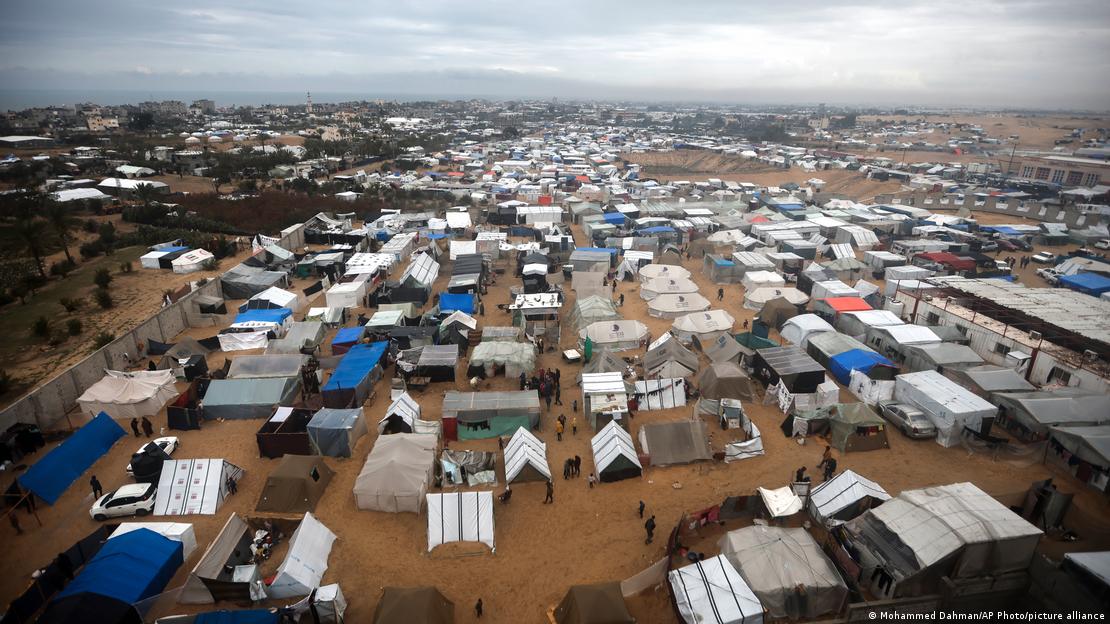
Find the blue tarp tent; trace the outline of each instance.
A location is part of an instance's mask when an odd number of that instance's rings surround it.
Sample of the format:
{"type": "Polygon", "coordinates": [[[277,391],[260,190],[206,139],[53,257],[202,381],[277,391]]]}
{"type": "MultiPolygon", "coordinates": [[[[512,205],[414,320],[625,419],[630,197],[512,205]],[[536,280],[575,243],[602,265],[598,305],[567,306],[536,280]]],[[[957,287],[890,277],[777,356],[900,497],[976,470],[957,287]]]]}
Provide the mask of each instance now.
{"type": "Polygon", "coordinates": [[[226,610],[202,613],[194,615],[193,624],[278,624],[280,620],[280,615],[276,610],[272,611],[268,609],[251,609],[230,611],[226,610]]]}
{"type": "Polygon", "coordinates": [[[461,311],[468,314],[473,315],[475,311],[475,298],[473,294],[458,294],[444,293],[440,295],[439,304],[440,314],[448,314],[455,311],[461,311]]]}
{"type": "Polygon", "coordinates": [[[1060,276],[1059,281],[1060,285],[1077,291],[1097,297],[1100,297],[1103,293],[1110,292],[1110,278],[1100,274],[1089,272],[1082,272],[1074,275],[1060,276]]]}
{"type": "Polygon", "coordinates": [[[603,214],[603,218],[605,222],[613,225],[620,226],[626,222],[626,218],[624,214],[617,212],[609,212],[603,214]]]}
{"type": "Polygon", "coordinates": [[[18,478],[19,483],[26,489],[37,495],[49,504],[54,504],[64,491],[94,463],[121,437],[126,436],[126,432],[107,413],[101,412],[97,417],[79,429],[73,435],[43,457],[18,478]]]}
{"type": "Polygon", "coordinates": [[[355,326],[357,327],[340,328],[337,332],[331,343],[331,350],[333,355],[340,355],[346,353],[350,347],[358,343],[365,333],[365,326],[355,326]]]}
{"type": "Polygon", "coordinates": [[[106,596],[127,604],[133,604],[162,592],[183,562],[182,543],[165,537],[148,529],[138,529],[108,540],[96,555],[89,561],[75,578],[56,596],[55,600],[83,593],[88,593],[106,596]]]}
{"type": "Polygon", "coordinates": [[[876,367],[890,367],[892,373],[889,379],[893,379],[893,375],[897,370],[892,361],[873,351],[861,349],[852,349],[833,356],[829,359],[829,370],[841,384],[849,385],[852,370],[858,370],[870,376],[872,371],[876,367]]]}
{"type": "Polygon", "coordinates": [[[254,322],[259,322],[283,324],[293,313],[289,308],[279,308],[277,309],[251,309],[243,311],[237,314],[233,323],[254,322]]]}
{"type": "Polygon", "coordinates": [[[341,409],[351,407],[361,407],[369,395],[371,386],[380,376],[381,372],[378,366],[389,345],[388,341],[379,341],[374,343],[354,345],[341,359],[322,391],[324,407],[341,409]]]}
{"type": "Polygon", "coordinates": [[[654,226],[638,230],[638,233],[643,234],[654,234],[671,233],[676,232],[674,228],[667,226],[654,226]]]}

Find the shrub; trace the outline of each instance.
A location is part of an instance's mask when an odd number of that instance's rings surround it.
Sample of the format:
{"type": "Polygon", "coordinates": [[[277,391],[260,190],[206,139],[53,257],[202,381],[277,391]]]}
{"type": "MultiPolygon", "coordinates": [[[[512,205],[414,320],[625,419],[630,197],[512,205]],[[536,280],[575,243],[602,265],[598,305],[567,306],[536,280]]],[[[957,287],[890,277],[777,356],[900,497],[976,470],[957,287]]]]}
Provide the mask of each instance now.
{"type": "Polygon", "coordinates": [[[129,261],[121,263],[119,268],[121,273],[133,273],[133,263],[129,261]]]}
{"type": "Polygon", "coordinates": [[[206,260],[202,264],[202,269],[208,271],[212,271],[217,269],[219,265],[219,261],[215,258],[211,258],[206,260]]]}
{"type": "Polygon", "coordinates": [[[21,305],[26,305],[26,299],[29,293],[28,289],[20,283],[12,286],[9,290],[11,296],[20,300],[21,305]]]}
{"type": "Polygon", "coordinates": [[[45,316],[40,316],[32,323],[32,333],[36,336],[41,337],[45,337],[49,334],[50,328],[49,320],[45,316]]]}
{"type": "Polygon", "coordinates": [[[81,334],[83,330],[82,322],[78,319],[69,319],[66,325],[67,331],[69,335],[74,336],[81,334]]]}
{"type": "Polygon", "coordinates": [[[112,276],[106,267],[97,270],[94,277],[94,283],[102,289],[106,289],[112,280],[112,276]]]}
{"type": "Polygon", "coordinates": [[[10,390],[14,382],[13,378],[8,374],[6,370],[0,369],[0,395],[5,394],[10,390]]]}
{"type": "Polygon", "coordinates": [[[97,233],[99,227],[99,223],[93,219],[87,219],[83,224],[83,230],[88,233],[92,234],[97,233]]]}
{"type": "Polygon", "coordinates": [[[101,331],[94,338],[94,349],[100,349],[114,341],[116,337],[111,333],[101,331]]]}
{"type": "Polygon", "coordinates": [[[99,240],[83,243],[79,248],[79,252],[82,257],[87,259],[89,258],[93,258],[102,254],[105,250],[103,245],[99,240]]]}
{"type": "Polygon", "coordinates": [[[81,303],[79,299],[61,298],[59,300],[59,304],[64,308],[66,312],[73,312],[79,308],[81,303]]]}
{"type": "Polygon", "coordinates": [[[111,249],[116,240],[116,229],[114,225],[108,221],[99,226],[98,230],[99,234],[99,241],[104,245],[106,249],[111,249]]]}
{"type": "Polygon", "coordinates": [[[53,347],[59,346],[67,340],[67,335],[65,331],[57,331],[51,333],[48,339],[48,344],[53,347]]]}
{"type": "Polygon", "coordinates": [[[114,303],[110,293],[106,288],[98,288],[93,295],[96,302],[101,308],[106,309],[113,307],[114,303]]]}
{"type": "Polygon", "coordinates": [[[65,277],[70,272],[76,268],[74,263],[67,260],[62,260],[62,261],[51,264],[50,271],[50,275],[65,277]]]}

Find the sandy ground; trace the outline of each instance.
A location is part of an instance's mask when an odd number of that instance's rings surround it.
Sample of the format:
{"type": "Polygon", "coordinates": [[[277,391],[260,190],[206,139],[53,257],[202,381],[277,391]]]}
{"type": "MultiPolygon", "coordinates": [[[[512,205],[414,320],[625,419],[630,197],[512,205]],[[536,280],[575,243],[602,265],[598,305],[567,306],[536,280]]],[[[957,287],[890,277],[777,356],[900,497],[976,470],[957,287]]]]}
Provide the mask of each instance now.
{"type": "MultiPolygon", "coordinates": [[[[1073,129],[1081,128],[1090,129],[1105,127],[1110,119],[1104,116],[1022,116],[998,113],[998,114],[964,115],[929,115],[893,116],[889,115],[873,116],[860,116],[857,120],[861,123],[874,121],[880,118],[888,122],[911,121],[922,118],[929,122],[940,123],[962,123],[980,125],[989,137],[1007,139],[1013,135],[1019,136],[1018,143],[1021,149],[1053,149],[1056,140],[1068,137],[1073,129]]],[[[944,133],[939,130],[929,133],[922,133],[912,138],[944,145],[950,137],[968,136],[957,129],[950,133],[944,133]]],[[[1064,146],[1071,149],[1079,146],[1078,142],[1064,146]]]]}
{"type": "MultiPolygon", "coordinates": [[[[720,502],[729,495],[752,495],[756,486],[785,486],[796,468],[804,464],[814,471],[824,445],[815,438],[802,447],[778,432],[782,416],[774,407],[745,402],[746,411],[764,433],[765,456],[736,463],[647,468],[643,477],[589,488],[584,478],[565,481],[556,476],[554,505],[543,505],[544,487],[541,483],[517,483],[510,506],[495,505],[497,553],[469,547],[426,551],[426,517],[356,510],[351,487],[376,438],[374,427],[388,406],[389,374],[376,387],[376,396],[364,409],[372,433],[358,441],[352,459],[326,459],[337,474],[314,513],[338,535],[323,582],[340,582],[349,601],[348,621],[369,621],[385,585],[435,585],[456,604],[457,622],[475,622],[472,605],[481,596],[485,607],[484,622],[540,623],[572,584],[624,580],[661,557],[666,534],[682,515],[720,502]],[[647,546],[636,506],[642,499],[659,524],[655,542],[647,546]]],[[[1077,493],[1075,503],[1087,516],[1110,519],[1110,503],[1045,465],[1020,466],[923,441],[911,441],[891,431],[890,449],[837,456],[841,469],[849,468],[879,482],[893,494],[905,489],[969,480],[988,492],[1010,501],[1026,490],[1030,482],[1052,475],[1064,490],[1077,493]]],[[[86,512],[92,499],[86,482],[95,473],[109,490],[129,481],[122,470],[139,441],[125,437],[73,484],[54,507],[40,506],[41,528],[24,516],[25,535],[17,538],[6,522],[0,528],[0,540],[8,551],[9,573],[0,577],[0,600],[9,600],[24,588],[31,570],[48,562],[56,552],[96,528],[86,512]]],[[[177,573],[150,616],[203,611],[212,607],[176,605],[173,595],[231,512],[252,515],[266,477],[278,461],[259,458],[254,435],[262,421],[208,422],[200,431],[174,432],[183,441],[176,457],[223,457],[247,470],[238,492],[216,515],[180,518],[195,525],[199,550],[177,573]]],[[[555,351],[543,354],[536,365],[561,368],[563,405],[544,411],[538,435],[548,443],[548,459],[556,475],[564,459],[577,455],[583,458],[583,475],[593,470],[588,427],[581,419],[578,432],[556,442],[552,422],[580,395],[573,382],[580,366],[563,363],[555,351]]],[[[639,623],[674,622],[663,590],[628,600],[639,623]]],[[[655,337],[670,327],[672,321],[648,317],[636,283],[620,283],[616,295],[625,294],[624,316],[646,322],[655,337]]],[[[511,319],[495,305],[509,301],[508,288],[516,279],[502,275],[486,298],[486,316],[478,318],[481,326],[507,326],[511,319]]],[[[425,419],[439,419],[443,392],[466,385],[460,376],[458,383],[439,383],[415,394],[425,419]]],[[[754,314],[742,307],[743,287],[728,285],[724,302],[713,304],[736,317],[738,326],[754,314]]],[[[691,407],[638,413],[632,422],[633,434],[645,423],[690,418],[691,407]]],[[[1067,546],[1078,551],[1110,546],[1110,525],[1067,546]]],[[[713,299],[717,288],[702,275],[700,257],[686,262],[703,294],[713,299]]],[[[496,451],[496,440],[452,443],[451,448],[496,451]]],[[[515,381],[499,377],[483,383],[482,390],[515,390],[515,381]]],[[[711,426],[713,448],[719,451],[732,435],[711,426]]],[[[189,335],[200,337],[216,334],[216,327],[188,330],[189,335]]],[[[575,337],[565,329],[561,348],[572,347],[575,337]]],[[[712,554],[714,533],[698,543],[712,554]]],[[[436,290],[445,284],[450,267],[445,267],[436,290]]],[[[153,419],[157,428],[165,423],[164,412],[153,419]]],[[[569,312],[575,300],[572,292],[563,310],[569,312]]],[[[248,606],[225,603],[218,608],[239,608],[248,606]]],[[[211,359],[215,365],[226,355],[217,353],[211,359]]],[[[642,350],[621,353],[636,358],[642,350]]],[[[578,243],[586,242],[576,225],[578,243]]]]}

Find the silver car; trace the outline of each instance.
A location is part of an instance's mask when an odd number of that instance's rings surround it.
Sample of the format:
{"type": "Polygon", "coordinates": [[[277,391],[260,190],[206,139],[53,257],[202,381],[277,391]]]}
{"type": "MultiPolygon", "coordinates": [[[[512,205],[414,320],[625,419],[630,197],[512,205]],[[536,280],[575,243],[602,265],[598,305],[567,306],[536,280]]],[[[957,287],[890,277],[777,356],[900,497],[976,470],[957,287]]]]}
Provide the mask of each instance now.
{"type": "Polygon", "coordinates": [[[936,437],[937,433],[936,427],[927,419],[924,413],[910,405],[887,401],[879,402],[881,414],[908,437],[915,439],[926,439],[936,437]]]}

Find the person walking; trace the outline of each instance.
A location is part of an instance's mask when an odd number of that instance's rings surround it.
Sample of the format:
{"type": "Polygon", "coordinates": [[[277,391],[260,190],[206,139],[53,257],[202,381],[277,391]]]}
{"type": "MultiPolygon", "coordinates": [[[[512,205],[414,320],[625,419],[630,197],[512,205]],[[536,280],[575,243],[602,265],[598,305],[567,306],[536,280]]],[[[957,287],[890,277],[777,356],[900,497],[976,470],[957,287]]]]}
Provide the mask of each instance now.
{"type": "Polygon", "coordinates": [[[644,513],[646,506],[644,501],[640,500],[639,502],[638,509],[638,514],[641,519],[644,517],[644,513]]]}
{"type": "Polygon", "coordinates": [[[561,389],[559,385],[554,385],[555,404],[562,406],[561,397],[561,389]]]}
{"type": "Polygon", "coordinates": [[[724,290],[723,288],[719,288],[717,292],[717,297],[718,301],[723,301],[724,295],[724,290]]]}
{"type": "Polygon", "coordinates": [[[554,369],[554,375],[555,383],[558,384],[561,382],[561,371],[559,368],[555,368],[557,369],[554,369]]]}
{"type": "Polygon", "coordinates": [[[476,603],[474,609],[475,607],[476,618],[481,619],[483,612],[483,602],[481,598],[479,598],[476,603]]]}
{"type": "Polygon", "coordinates": [[[822,464],[832,458],[831,446],[826,445],[822,456],[822,464]]]}
{"type": "Polygon", "coordinates": [[[597,481],[597,478],[594,472],[590,472],[587,479],[589,488],[592,489],[597,481]]]}
{"type": "Polygon", "coordinates": [[[553,482],[549,479],[546,483],[546,496],[544,500],[544,504],[553,503],[553,482]]]}
{"type": "Polygon", "coordinates": [[[548,411],[550,411],[552,402],[552,397],[549,389],[545,387],[544,397],[546,405],[548,411]]]}
{"type": "Polygon", "coordinates": [[[573,468],[573,460],[568,458],[564,463],[563,476],[565,481],[569,478],[572,472],[573,468]]]}
{"type": "Polygon", "coordinates": [[[577,399],[572,400],[572,412],[577,413],[577,409],[578,405],[577,399]]]}
{"type": "Polygon", "coordinates": [[[527,377],[525,373],[521,372],[519,379],[519,388],[522,392],[524,390],[527,383],[527,377]]]}
{"type": "Polygon", "coordinates": [[[130,426],[133,432],[135,437],[140,437],[139,422],[137,418],[133,418],[130,423],[130,426]]]}
{"type": "Polygon", "coordinates": [[[623,307],[625,296],[622,292],[618,298],[618,305],[619,307],[623,307]]]}
{"type": "Polygon", "coordinates": [[[577,417],[573,416],[571,420],[572,435],[576,436],[577,432],[577,417]]]}
{"type": "Polygon", "coordinates": [[[557,441],[562,441],[562,435],[564,430],[564,426],[561,421],[557,420],[556,422],[555,429],[557,436],[557,441]]]}
{"type": "Polygon", "coordinates": [[[653,534],[656,527],[655,517],[653,514],[645,523],[644,528],[645,526],[646,536],[645,544],[651,544],[653,540],[653,534]]]}
{"type": "Polygon", "coordinates": [[[823,474],[824,481],[830,480],[835,473],[837,466],[837,462],[835,458],[830,457],[824,464],[824,476],[823,474]]]}
{"type": "Polygon", "coordinates": [[[803,482],[808,479],[805,475],[807,468],[803,466],[796,470],[794,477],[794,482],[797,483],[803,482]]]}
{"type": "Polygon", "coordinates": [[[92,489],[94,495],[94,499],[97,499],[102,496],[103,492],[102,486],[101,484],[95,475],[93,475],[90,480],[90,485],[92,489]]]}
{"type": "Polygon", "coordinates": [[[147,438],[151,438],[153,431],[153,424],[146,416],[142,416],[141,427],[143,432],[147,438]]]}
{"type": "Polygon", "coordinates": [[[576,478],[580,476],[581,460],[582,462],[580,455],[575,455],[573,461],[573,476],[576,478]]]}

